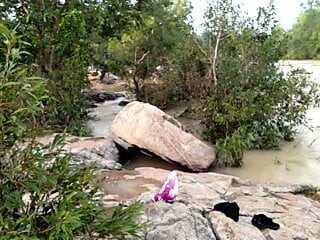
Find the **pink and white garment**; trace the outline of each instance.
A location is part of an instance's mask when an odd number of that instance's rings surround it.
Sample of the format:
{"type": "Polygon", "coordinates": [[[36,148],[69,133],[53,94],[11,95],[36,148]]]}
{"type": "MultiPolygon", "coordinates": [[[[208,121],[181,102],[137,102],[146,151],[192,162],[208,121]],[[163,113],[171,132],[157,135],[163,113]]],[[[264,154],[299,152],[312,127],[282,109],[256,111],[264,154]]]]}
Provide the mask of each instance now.
{"type": "Polygon", "coordinates": [[[171,171],[168,176],[168,178],[167,180],[162,187],[159,193],[158,193],[153,197],[153,201],[156,202],[163,200],[163,201],[168,202],[172,202],[176,199],[176,195],[178,191],[178,183],[177,176],[175,171],[171,171]]]}

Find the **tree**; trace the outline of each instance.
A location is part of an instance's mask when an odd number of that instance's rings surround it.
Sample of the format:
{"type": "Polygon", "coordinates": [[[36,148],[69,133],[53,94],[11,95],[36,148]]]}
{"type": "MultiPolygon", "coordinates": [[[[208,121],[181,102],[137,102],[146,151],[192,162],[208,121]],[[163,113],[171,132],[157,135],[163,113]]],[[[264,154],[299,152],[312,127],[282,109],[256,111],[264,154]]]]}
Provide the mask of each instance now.
{"type": "Polygon", "coordinates": [[[17,32],[25,34],[24,39],[31,43],[26,49],[31,53],[29,58],[24,58],[25,62],[32,64],[36,63],[36,70],[38,75],[48,79],[48,85],[50,98],[45,104],[45,113],[41,119],[42,127],[49,128],[53,128],[57,131],[63,131],[66,127],[69,132],[79,135],[85,135],[89,133],[85,126],[88,104],[81,90],[88,86],[88,82],[85,77],[88,65],[94,62],[94,54],[95,46],[100,44],[101,39],[116,37],[131,23],[134,12],[130,0],[90,0],[46,1],[30,0],[25,1],[17,0],[10,1],[6,0],[1,3],[1,11],[0,18],[14,26],[18,25],[17,32]]]}
{"type": "Polygon", "coordinates": [[[300,14],[296,23],[290,33],[290,37],[291,37],[289,45],[289,52],[287,58],[300,59],[315,59],[320,58],[320,6],[314,3],[310,3],[307,10],[300,14]]]}
{"type": "Polygon", "coordinates": [[[210,72],[209,81],[207,84],[208,90],[209,92],[211,88],[211,84],[217,85],[218,81],[217,66],[219,53],[220,43],[231,31],[236,29],[237,25],[236,18],[235,19],[237,9],[233,6],[232,0],[228,0],[224,1],[216,1],[212,3],[209,3],[204,17],[208,20],[204,22],[205,30],[205,34],[204,35],[206,43],[205,49],[200,47],[200,49],[208,60],[210,64],[210,72]]]}
{"type": "Polygon", "coordinates": [[[186,2],[180,1],[176,4],[169,0],[155,0],[147,2],[150,4],[143,4],[145,1],[138,1],[138,9],[142,9],[140,13],[142,21],[135,27],[124,33],[120,39],[115,38],[109,41],[108,48],[110,63],[117,72],[127,79],[133,81],[135,91],[139,99],[145,99],[145,95],[146,81],[153,77],[157,73],[161,74],[159,71],[160,68],[162,73],[170,69],[170,65],[173,61],[179,48],[183,48],[184,43],[190,34],[191,27],[186,22],[189,11],[189,7],[186,2]]]}
{"type": "Polygon", "coordinates": [[[278,26],[275,17],[275,9],[272,3],[266,8],[258,8],[258,17],[254,19],[244,16],[239,8],[230,1],[218,0],[219,4],[215,5],[215,10],[209,9],[206,21],[208,26],[205,38],[213,47],[204,48],[208,43],[204,42],[202,49],[209,57],[214,56],[207,60],[210,64],[208,71],[212,72],[213,61],[211,59],[217,59],[214,68],[218,80],[211,89],[210,94],[202,108],[204,120],[207,127],[206,135],[207,139],[213,142],[218,150],[218,158],[224,165],[241,166],[244,149],[267,149],[278,148],[281,140],[293,140],[294,127],[305,122],[306,109],[314,104],[317,97],[315,84],[308,81],[306,77],[297,72],[290,73],[286,78],[278,68],[277,63],[282,55],[285,39],[281,30],[278,26]],[[230,16],[225,17],[225,9],[233,9],[229,12],[230,16]],[[221,19],[223,15],[224,24],[215,19],[221,19]],[[223,41],[219,41],[220,36],[224,36],[223,41]],[[219,52],[215,50],[218,42],[218,48],[219,52]],[[210,38],[215,40],[210,42],[210,38]]]}
{"type": "Polygon", "coordinates": [[[301,4],[302,8],[305,10],[311,10],[317,8],[319,8],[320,6],[320,1],[318,0],[307,0],[307,3],[305,4],[301,4]]]}
{"type": "Polygon", "coordinates": [[[136,237],[140,228],[145,225],[135,222],[136,217],[142,213],[142,204],[138,202],[128,207],[119,206],[113,209],[112,218],[108,217],[105,208],[101,206],[101,199],[98,193],[100,187],[94,179],[96,173],[93,166],[88,166],[83,169],[75,168],[70,162],[72,156],[63,150],[64,137],[57,135],[51,143],[44,145],[35,142],[35,118],[44,112],[44,106],[43,102],[49,98],[44,79],[32,76],[23,62],[23,58],[29,54],[20,48],[27,43],[21,41],[22,36],[18,35],[15,30],[11,31],[0,23],[0,38],[3,42],[1,52],[6,59],[0,63],[0,206],[0,240],[15,239],[37,240],[44,239],[73,239],[77,237],[111,237],[123,239],[127,236],[136,237]]]}
{"type": "MultiPolygon", "coordinates": [[[[25,34],[32,44],[30,51],[37,61],[39,68],[39,72],[43,73],[51,72],[58,67],[61,60],[72,56],[80,51],[88,55],[89,49],[88,42],[90,34],[97,33],[103,37],[109,37],[114,36],[123,29],[129,20],[130,1],[126,0],[117,1],[113,0],[106,0],[102,1],[94,0],[89,0],[81,1],[77,0],[65,1],[63,4],[58,1],[39,1],[31,0],[25,1],[16,0],[12,1],[4,1],[2,9],[3,11],[2,19],[7,20],[12,19],[10,24],[15,25],[19,24],[19,30],[25,34]],[[9,15],[14,16],[13,20],[9,15]]],[[[90,59],[85,60],[90,62],[90,59]]]]}

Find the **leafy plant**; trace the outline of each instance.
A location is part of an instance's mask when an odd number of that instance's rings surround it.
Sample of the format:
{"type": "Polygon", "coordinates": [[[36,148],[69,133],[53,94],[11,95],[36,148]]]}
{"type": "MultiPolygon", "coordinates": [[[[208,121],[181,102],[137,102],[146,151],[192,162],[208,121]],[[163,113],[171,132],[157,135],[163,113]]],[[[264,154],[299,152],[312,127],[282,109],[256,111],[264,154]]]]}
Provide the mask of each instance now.
{"type": "Polygon", "coordinates": [[[107,209],[101,205],[98,183],[92,183],[95,176],[94,169],[90,166],[82,170],[69,166],[70,155],[64,153],[61,149],[64,138],[57,135],[51,144],[41,146],[33,141],[23,149],[17,146],[13,147],[0,162],[0,227],[1,239],[73,239],[77,236],[99,237],[106,236],[112,236],[117,239],[128,235],[138,237],[138,232],[145,225],[135,222],[136,217],[142,213],[142,204],[138,202],[128,207],[119,206],[112,210],[112,218],[107,217],[107,209]]]}
{"type": "Polygon", "coordinates": [[[289,46],[288,53],[286,58],[293,59],[320,59],[320,46],[319,42],[320,38],[320,6],[319,1],[312,1],[309,5],[299,16],[296,23],[293,27],[289,34],[289,46]]]}
{"type": "Polygon", "coordinates": [[[88,135],[89,131],[85,126],[87,104],[81,91],[83,87],[87,87],[86,71],[89,64],[104,65],[105,56],[100,57],[100,62],[95,60],[95,54],[109,37],[116,37],[139,16],[134,16],[133,5],[129,0],[106,0],[102,1],[92,0],[80,1],[76,0],[68,1],[45,1],[31,0],[25,1],[14,0],[10,1],[2,1],[0,5],[0,20],[14,26],[20,24],[16,31],[24,35],[24,39],[30,43],[26,48],[31,54],[19,60],[25,63],[33,64],[34,72],[47,80],[48,100],[44,103],[46,112],[41,121],[42,127],[61,132],[65,129],[75,135],[88,135]],[[98,49],[94,48],[98,44],[98,49]]]}
{"type": "Polygon", "coordinates": [[[184,63],[184,70],[181,66],[189,54],[185,49],[191,38],[191,25],[187,23],[187,18],[190,11],[190,6],[184,1],[159,0],[159,1],[137,2],[136,6],[141,17],[139,24],[122,34],[121,38],[114,38],[108,41],[108,46],[107,50],[109,57],[109,62],[110,68],[118,74],[125,78],[136,94],[139,100],[153,103],[158,105],[163,106],[174,99],[179,97],[184,91],[182,83],[187,81],[180,76],[187,74],[182,71],[187,69],[187,62],[184,63]]]}
{"type": "Polygon", "coordinates": [[[63,132],[66,129],[71,134],[79,136],[85,136],[90,134],[90,130],[86,127],[86,123],[89,119],[87,109],[89,108],[90,104],[86,97],[81,90],[89,85],[88,81],[85,79],[86,71],[86,67],[79,60],[77,56],[74,57],[64,60],[64,68],[62,69],[53,71],[48,77],[47,86],[50,91],[48,101],[45,102],[45,113],[42,117],[41,120],[42,125],[47,129],[54,129],[59,132],[63,132]]]}
{"type": "Polygon", "coordinates": [[[15,28],[12,32],[4,25],[0,24],[0,33],[3,35],[0,37],[3,41],[3,48],[0,50],[4,58],[4,62],[0,64],[0,156],[3,151],[11,147],[15,142],[15,141],[28,135],[27,128],[35,128],[38,124],[37,118],[38,119],[43,110],[43,103],[47,98],[47,93],[44,79],[28,76],[28,67],[21,63],[22,57],[29,54],[28,52],[20,50],[19,46],[27,44],[21,41],[21,36],[17,35],[15,28]]]}
{"type": "MultiPolygon", "coordinates": [[[[283,75],[278,67],[277,62],[282,55],[281,47],[283,38],[279,38],[279,30],[274,19],[274,6],[270,5],[267,9],[260,9],[257,20],[243,17],[239,8],[228,13],[233,13],[232,17],[224,18],[222,22],[213,21],[205,34],[214,36],[209,38],[214,46],[218,39],[215,31],[211,32],[211,29],[217,29],[225,35],[219,44],[216,66],[213,69],[217,72],[213,76],[211,93],[203,105],[203,115],[207,128],[206,137],[216,145],[219,151],[222,151],[223,161],[226,165],[241,166],[242,153],[244,149],[270,149],[279,148],[280,141],[293,139],[295,127],[305,123],[306,110],[318,102],[317,85],[309,81],[306,75],[297,70],[290,72],[287,76],[283,75]],[[232,24],[225,23],[232,20],[232,24]]],[[[224,8],[218,8],[215,13],[223,14],[224,8]]],[[[221,5],[233,3],[229,1],[220,1],[221,5]]],[[[215,15],[207,14],[209,22],[215,15]]],[[[212,67],[208,70],[212,72],[212,67]]]]}
{"type": "MultiPolygon", "coordinates": [[[[34,130],[40,116],[44,111],[44,105],[56,101],[47,96],[46,83],[42,78],[28,77],[28,68],[21,63],[23,54],[29,54],[20,50],[21,36],[17,36],[15,30],[11,31],[0,23],[0,30],[2,34],[4,63],[0,67],[0,186],[0,240],[15,239],[53,239],[73,239],[77,236],[85,236],[89,238],[94,238],[105,236],[122,239],[126,236],[138,237],[138,232],[145,224],[134,221],[142,212],[143,205],[139,202],[127,207],[120,206],[108,211],[113,213],[111,219],[107,214],[107,210],[102,205],[99,192],[99,184],[94,182],[95,170],[92,165],[80,170],[69,164],[71,155],[62,151],[64,138],[57,135],[51,144],[42,146],[34,141],[35,132],[34,130]]],[[[75,81],[71,87],[79,87],[75,81]]],[[[58,109],[54,107],[50,109],[58,109]]]]}

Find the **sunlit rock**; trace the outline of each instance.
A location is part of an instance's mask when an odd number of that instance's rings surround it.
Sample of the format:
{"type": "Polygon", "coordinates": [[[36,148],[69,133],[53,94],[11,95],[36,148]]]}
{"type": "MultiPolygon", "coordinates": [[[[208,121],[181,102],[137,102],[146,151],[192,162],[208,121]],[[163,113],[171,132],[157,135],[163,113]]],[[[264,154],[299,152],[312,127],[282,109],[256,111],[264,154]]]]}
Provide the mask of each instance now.
{"type": "Polygon", "coordinates": [[[110,132],[116,137],[115,140],[120,139],[120,144],[124,141],[130,144],[149,151],[157,155],[170,162],[178,163],[185,166],[194,171],[203,171],[207,169],[213,164],[215,163],[215,153],[214,149],[187,132],[185,132],[183,127],[179,122],[156,107],[152,105],[136,101],[134,101],[126,105],[120,113],[116,117],[111,127],[110,132]]]}

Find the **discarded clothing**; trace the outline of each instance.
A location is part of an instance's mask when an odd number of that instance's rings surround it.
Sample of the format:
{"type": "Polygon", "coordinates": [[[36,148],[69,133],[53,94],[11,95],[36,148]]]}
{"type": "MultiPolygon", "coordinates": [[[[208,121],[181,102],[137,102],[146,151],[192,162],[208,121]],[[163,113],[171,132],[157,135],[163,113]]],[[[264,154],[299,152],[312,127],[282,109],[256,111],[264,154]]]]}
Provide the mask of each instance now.
{"type": "Polygon", "coordinates": [[[223,213],[228,217],[232,219],[236,222],[238,222],[239,218],[239,211],[240,209],[237,203],[233,202],[221,202],[223,203],[219,203],[214,206],[214,210],[219,211],[223,213]]]}
{"type": "Polygon", "coordinates": [[[159,193],[158,193],[153,197],[153,201],[156,202],[163,200],[163,201],[168,202],[174,202],[175,198],[176,200],[176,195],[178,191],[178,183],[177,176],[175,171],[171,171],[168,176],[168,178],[167,180],[162,187],[159,193]]]}
{"type": "Polygon", "coordinates": [[[268,228],[274,230],[278,230],[280,227],[280,225],[276,223],[273,222],[272,218],[270,218],[266,216],[263,214],[259,214],[257,215],[255,214],[252,219],[252,224],[261,230],[268,228]]]}

